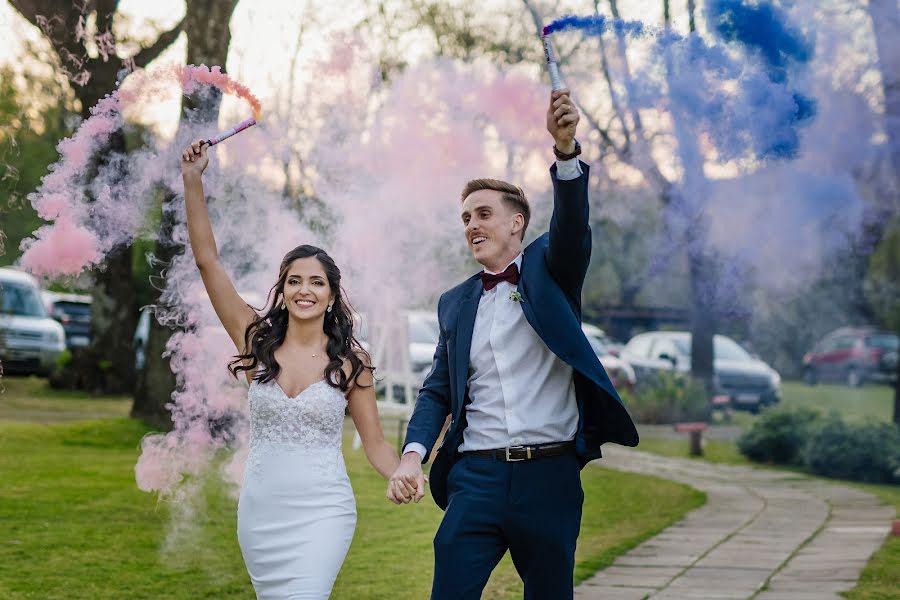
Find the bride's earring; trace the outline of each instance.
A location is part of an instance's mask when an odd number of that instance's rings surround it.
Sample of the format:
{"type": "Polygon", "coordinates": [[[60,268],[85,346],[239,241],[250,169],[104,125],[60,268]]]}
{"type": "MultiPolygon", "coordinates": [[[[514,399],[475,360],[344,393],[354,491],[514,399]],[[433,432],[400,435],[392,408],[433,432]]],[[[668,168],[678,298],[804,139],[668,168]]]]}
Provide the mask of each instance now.
{"type": "Polygon", "coordinates": [[[286,310],[286,304],[283,300],[281,304],[280,310],[286,310]]]}
{"type": "Polygon", "coordinates": [[[333,304],[329,304],[326,310],[326,312],[329,312],[329,314],[332,310],[333,304]]]}

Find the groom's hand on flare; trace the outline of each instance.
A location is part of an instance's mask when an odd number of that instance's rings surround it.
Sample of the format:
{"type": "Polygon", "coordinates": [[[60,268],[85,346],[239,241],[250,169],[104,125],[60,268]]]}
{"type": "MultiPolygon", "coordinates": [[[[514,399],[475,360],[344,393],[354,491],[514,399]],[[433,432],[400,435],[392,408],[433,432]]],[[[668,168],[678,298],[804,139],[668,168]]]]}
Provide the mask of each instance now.
{"type": "Polygon", "coordinates": [[[426,480],[421,467],[421,460],[418,454],[414,452],[404,454],[397,469],[391,477],[388,483],[386,495],[389,500],[395,504],[408,503],[413,500],[417,503],[424,497],[426,480]]]}
{"type": "Polygon", "coordinates": [[[554,139],[556,148],[567,155],[575,151],[575,137],[577,125],[580,119],[579,111],[572,100],[568,89],[551,91],[550,102],[547,112],[547,129],[554,139]]]}

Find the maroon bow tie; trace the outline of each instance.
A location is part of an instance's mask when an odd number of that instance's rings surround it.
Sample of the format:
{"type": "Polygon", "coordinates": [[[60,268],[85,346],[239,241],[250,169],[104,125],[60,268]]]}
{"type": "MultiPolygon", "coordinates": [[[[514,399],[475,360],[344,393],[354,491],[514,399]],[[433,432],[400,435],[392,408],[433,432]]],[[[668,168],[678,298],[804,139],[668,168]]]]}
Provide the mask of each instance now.
{"type": "Polygon", "coordinates": [[[506,281],[513,285],[517,284],[519,276],[519,272],[517,264],[513,263],[506,268],[506,270],[498,274],[491,274],[483,271],[481,274],[481,278],[483,285],[485,291],[493,289],[499,282],[506,281]]]}

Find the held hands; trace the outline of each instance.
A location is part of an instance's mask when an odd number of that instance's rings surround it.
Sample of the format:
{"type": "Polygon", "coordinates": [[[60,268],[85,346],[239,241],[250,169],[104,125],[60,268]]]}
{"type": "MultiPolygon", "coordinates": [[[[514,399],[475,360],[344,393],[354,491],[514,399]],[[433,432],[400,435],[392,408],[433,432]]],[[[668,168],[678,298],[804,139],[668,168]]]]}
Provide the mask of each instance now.
{"type": "Polygon", "coordinates": [[[200,176],[203,172],[209,163],[208,148],[204,140],[198,140],[194,142],[182,152],[182,162],[181,164],[183,176],[195,175],[200,176]]]}
{"type": "Polygon", "coordinates": [[[391,477],[388,483],[386,495],[387,499],[396,504],[407,503],[413,500],[417,503],[424,497],[426,480],[422,470],[420,457],[415,451],[404,454],[397,469],[391,477]]]}
{"type": "Polygon", "coordinates": [[[577,124],[580,119],[579,111],[572,100],[568,88],[551,92],[550,103],[547,112],[547,129],[554,139],[556,147],[559,151],[568,154],[575,150],[575,136],[577,124]]]}

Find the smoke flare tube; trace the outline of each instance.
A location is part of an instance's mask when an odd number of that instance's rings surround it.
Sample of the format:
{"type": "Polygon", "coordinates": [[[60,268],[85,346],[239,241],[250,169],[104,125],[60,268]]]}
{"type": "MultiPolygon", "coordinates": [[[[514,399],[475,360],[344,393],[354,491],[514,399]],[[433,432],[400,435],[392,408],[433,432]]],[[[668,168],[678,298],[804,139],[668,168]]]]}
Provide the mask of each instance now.
{"type": "Polygon", "coordinates": [[[251,117],[239,123],[233,127],[214,136],[204,142],[209,146],[213,146],[238,133],[252,126],[257,124],[256,119],[251,117]]]}
{"type": "Polygon", "coordinates": [[[551,81],[552,90],[556,91],[564,88],[561,78],[558,65],[553,52],[550,36],[550,33],[545,26],[541,40],[542,39],[548,69],[551,81]]]}

